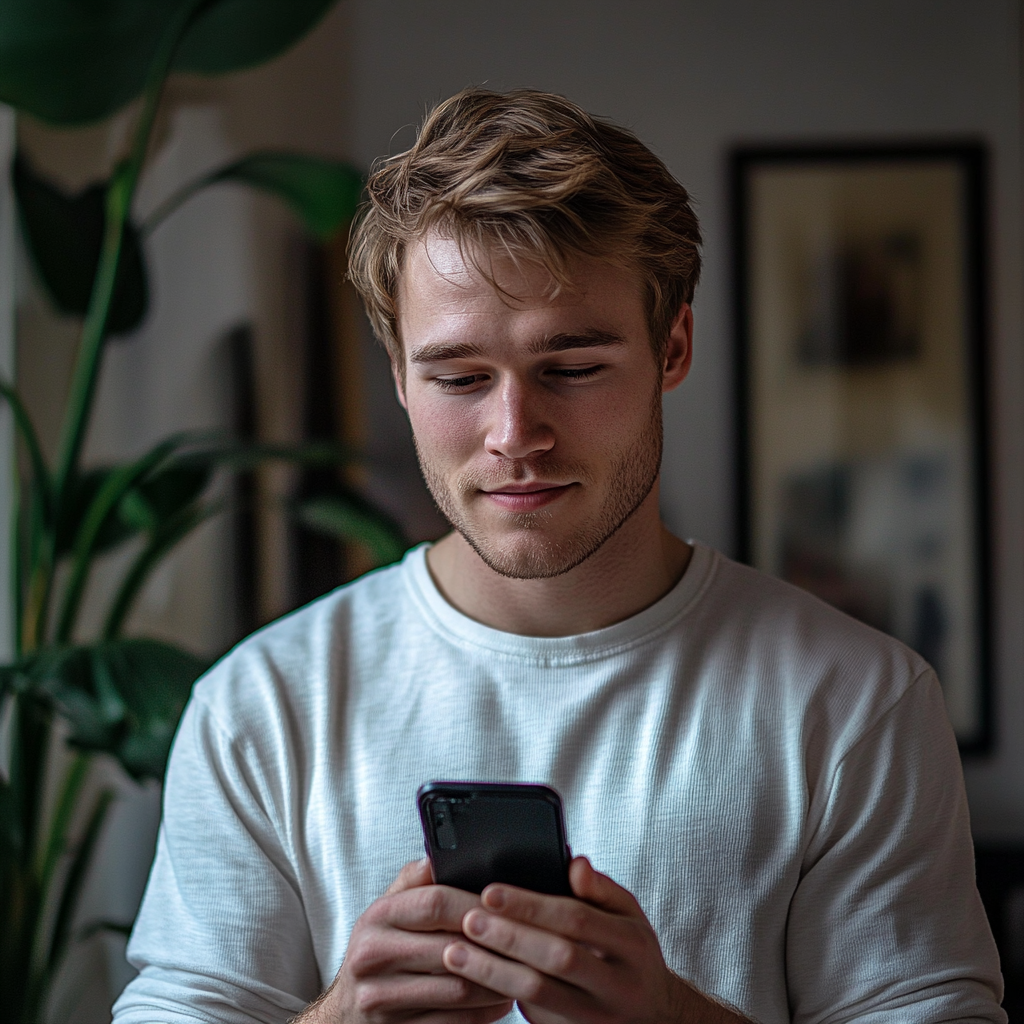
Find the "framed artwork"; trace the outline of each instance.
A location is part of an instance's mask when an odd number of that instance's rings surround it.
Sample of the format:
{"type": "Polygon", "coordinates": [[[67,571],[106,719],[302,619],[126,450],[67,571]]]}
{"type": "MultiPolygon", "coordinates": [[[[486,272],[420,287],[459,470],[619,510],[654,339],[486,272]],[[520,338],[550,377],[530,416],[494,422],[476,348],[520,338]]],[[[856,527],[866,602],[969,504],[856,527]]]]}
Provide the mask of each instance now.
{"type": "Polygon", "coordinates": [[[906,642],[936,667],[962,751],[981,752],[990,742],[987,492],[985,401],[985,150],[974,144],[903,147],[746,148],[733,152],[737,357],[739,555],[752,565],[805,588],[844,611],[906,642]]]}

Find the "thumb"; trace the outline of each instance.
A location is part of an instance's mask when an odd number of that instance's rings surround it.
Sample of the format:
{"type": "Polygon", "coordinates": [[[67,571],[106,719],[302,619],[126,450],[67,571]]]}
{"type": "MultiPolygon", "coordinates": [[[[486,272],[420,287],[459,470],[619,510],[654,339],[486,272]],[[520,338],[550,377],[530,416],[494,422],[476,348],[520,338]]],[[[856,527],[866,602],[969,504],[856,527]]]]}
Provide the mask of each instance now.
{"type": "Polygon", "coordinates": [[[398,893],[416,887],[432,884],[433,880],[430,863],[427,858],[406,863],[386,891],[387,895],[398,893]]]}

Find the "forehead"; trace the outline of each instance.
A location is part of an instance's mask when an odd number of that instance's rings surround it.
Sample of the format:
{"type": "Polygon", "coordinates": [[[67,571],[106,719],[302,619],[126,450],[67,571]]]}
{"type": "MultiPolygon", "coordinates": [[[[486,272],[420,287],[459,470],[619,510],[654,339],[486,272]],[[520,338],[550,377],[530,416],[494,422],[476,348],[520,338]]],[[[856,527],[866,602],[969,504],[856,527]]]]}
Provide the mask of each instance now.
{"type": "Polygon", "coordinates": [[[498,247],[470,248],[446,236],[430,234],[408,246],[399,283],[397,308],[399,334],[404,347],[425,333],[457,331],[462,324],[475,330],[484,322],[493,327],[525,327],[532,324],[542,331],[544,323],[577,324],[620,329],[643,322],[642,288],[637,274],[595,259],[580,257],[569,266],[569,283],[560,285],[539,261],[516,261],[498,247]]]}

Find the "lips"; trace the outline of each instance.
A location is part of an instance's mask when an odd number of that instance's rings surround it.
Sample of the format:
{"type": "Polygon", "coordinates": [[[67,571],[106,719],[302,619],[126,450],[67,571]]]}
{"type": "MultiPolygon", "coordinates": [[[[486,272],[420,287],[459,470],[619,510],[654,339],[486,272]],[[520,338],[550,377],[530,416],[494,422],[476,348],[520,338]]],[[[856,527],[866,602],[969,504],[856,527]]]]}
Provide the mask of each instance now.
{"type": "Polygon", "coordinates": [[[506,511],[519,512],[529,512],[538,510],[556,501],[576,485],[572,483],[562,485],[533,482],[529,484],[510,484],[496,489],[482,492],[487,499],[506,511]]]}

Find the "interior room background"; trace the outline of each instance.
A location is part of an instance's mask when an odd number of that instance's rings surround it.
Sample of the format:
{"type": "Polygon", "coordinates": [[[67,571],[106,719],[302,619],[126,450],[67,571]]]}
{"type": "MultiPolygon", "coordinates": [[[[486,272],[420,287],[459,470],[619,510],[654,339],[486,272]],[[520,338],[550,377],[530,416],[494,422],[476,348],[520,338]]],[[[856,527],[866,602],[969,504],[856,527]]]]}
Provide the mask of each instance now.
{"type": "MultiPolygon", "coordinates": [[[[983,844],[1024,843],[1024,404],[1020,12],[1014,0],[872,0],[824,4],[808,0],[634,0],[520,0],[482,4],[466,0],[343,0],[314,32],[288,55],[261,69],[215,81],[179,77],[171,86],[156,160],[139,202],[151,206],[185,178],[251,148],[296,147],[368,166],[375,157],[407,147],[426,106],[467,85],[551,89],[634,129],[693,193],[705,236],[705,270],[695,304],[695,358],[689,382],[666,399],[663,512],[670,529],[733,554],[735,549],[733,330],[728,154],[738,144],[975,140],[989,147],[989,454],[991,493],[994,743],[991,753],[964,761],[975,835],[983,844]]],[[[264,437],[295,438],[308,430],[309,325],[323,296],[309,282],[337,280],[338,260],[313,254],[289,214],[271,202],[225,185],[200,197],[153,238],[154,308],[138,336],[110,347],[89,452],[95,461],[134,453],[175,428],[231,425],[238,412],[230,387],[229,338],[241,327],[252,339],[259,426],[264,437]]],[[[353,346],[344,354],[345,429],[371,456],[365,484],[418,541],[444,529],[419,480],[406,421],[395,399],[387,363],[356,312],[347,309],[353,346]]],[[[231,527],[225,522],[205,527],[151,583],[137,625],[211,655],[221,652],[240,632],[231,527]]],[[[12,316],[18,308],[18,380],[38,405],[63,394],[75,332],[56,333],[10,230],[10,197],[0,198],[0,365],[13,369],[12,316]]],[[[88,892],[90,904],[110,918],[131,916],[142,890],[158,818],[158,791],[125,783],[88,892]]],[[[42,170],[68,185],[85,186],[120,146],[119,127],[61,133],[4,115],[0,120],[0,156],[9,150],[13,134],[42,170]]],[[[86,1024],[99,1020],[128,975],[121,938],[99,935],[81,956],[63,1014],[86,1024]]],[[[281,524],[259,523],[262,570],[252,619],[265,622],[307,596],[297,580],[294,541],[281,524]]]]}

